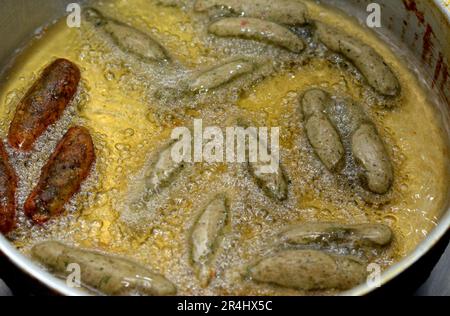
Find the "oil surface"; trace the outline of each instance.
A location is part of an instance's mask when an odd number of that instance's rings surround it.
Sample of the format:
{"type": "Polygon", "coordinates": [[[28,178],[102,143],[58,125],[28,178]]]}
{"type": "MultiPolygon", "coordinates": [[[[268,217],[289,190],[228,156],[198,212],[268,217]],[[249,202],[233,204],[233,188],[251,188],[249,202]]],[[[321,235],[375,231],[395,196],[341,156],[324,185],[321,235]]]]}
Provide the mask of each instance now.
{"type": "MultiPolygon", "coordinates": [[[[19,197],[19,228],[8,237],[26,254],[35,242],[52,239],[127,257],[163,274],[176,284],[180,295],[202,294],[211,295],[237,294],[250,295],[302,294],[301,292],[256,284],[242,277],[245,267],[256,258],[273,252],[274,235],[287,225],[312,221],[333,221],[347,223],[374,222],[385,223],[393,229],[395,236],[392,246],[375,259],[384,269],[411,252],[435,225],[444,202],[447,189],[448,152],[443,132],[426,92],[414,74],[395,55],[388,46],[350,18],[308,1],[311,16],[341,28],[375,48],[393,69],[402,84],[402,95],[391,110],[377,104],[381,102],[354,74],[319,52],[312,42],[305,53],[299,56],[271,46],[238,39],[219,39],[207,34],[208,17],[192,13],[190,0],[184,8],[165,6],[149,0],[111,0],[92,3],[105,14],[152,35],[165,46],[175,62],[171,65],[147,64],[122,52],[89,23],[83,23],[81,28],[68,28],[64,19],[44,30],[20,56],[0,89],[0,134],[5,137],[17,103],[44,67],[57,57],[67,58],[78,65],[82,72],[82,81],[78,94],[61,120],[39,139],[36,149],[29,155],[9,153],[20,178],[19,197]],[[139,180],[155,153],[169,140],[172,129],[178,126],[192,126],[193,118],[202,118],[205,126],[231,127],[239,116],[247,118],[257,126],[279,126],[281,132],[282,160],[290,181],[288,201],[277,204],[266,197],[249,176],[243,165],[197,163],[187,167],[174,183],[151,200],[132,207],[128,200],[144,191],[139,180]],[[329,173],[314,155],[305,136],[298,107],[298,96],[311,87],[321,87],[335,94],[351,97],[362,105],[374,121],[389,150],[395,168],[395,180],[389,203],[369,206],[346,181],[329,173]],[[93,136],[97,154],[97,163],[90,178],[67,208],[67,213],[42,227],[32,226],[23,216],[21,206],[38,179],[41,168],[68,127],[74,123],[88,127],[93,136]],[[199,213],[211,197],[224,191],[230,199],[231,222],[217,256],[216,277],[207,289],[201,287],[190,264],[189,232],[199,213]],[[270,75],[244,88],[231,84],[203,97],[174,99],[167,91],[180,84],[190,72],[213,65],[233,56],[263,57],[275,65],[270,75]]],[[[308,29],[297,32],[308,34],[308,29]]]]}

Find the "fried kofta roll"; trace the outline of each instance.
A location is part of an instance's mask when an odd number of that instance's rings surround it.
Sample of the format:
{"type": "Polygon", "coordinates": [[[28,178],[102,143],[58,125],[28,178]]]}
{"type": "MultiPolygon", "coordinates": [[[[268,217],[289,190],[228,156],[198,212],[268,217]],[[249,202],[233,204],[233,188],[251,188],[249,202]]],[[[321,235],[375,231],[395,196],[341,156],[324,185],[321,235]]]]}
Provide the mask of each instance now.
{"type": "Polygon", "coordinates": [[[58,121],[66,108],[73,98],[77,90],[80,79],[80,70],[76,65],[65,59],[57,59],[44,69],[40,77],[28,91],[18,105],[16,111],[15,115],[9,129],[8,141],[11,146],[17,150],[27,152],[32,150],[36,141],[47,129],[51,125],[58,121]]]}
{"type": "Polygon", "coordinates": [[[76,126],[70,129],[59,143],[47,163],[42,170],[39,182],[26,201],[24,207],[25,214],[32,219],[35,223],[42,224],[49,220],[50,218],[58,215],[63,212],[64,205],[79,191],[82,183],[88,176],[92,166],[95,161],[95,152],[93,142],[91,136],[86,128],[76,126]]]}

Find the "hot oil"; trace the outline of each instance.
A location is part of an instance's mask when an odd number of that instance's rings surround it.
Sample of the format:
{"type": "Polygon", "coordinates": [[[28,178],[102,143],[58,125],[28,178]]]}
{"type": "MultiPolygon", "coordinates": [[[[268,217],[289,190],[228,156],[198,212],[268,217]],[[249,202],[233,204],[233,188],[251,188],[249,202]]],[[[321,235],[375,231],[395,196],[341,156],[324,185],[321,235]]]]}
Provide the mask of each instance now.
{"type": "Polygon", "coordinates": [[[19,200],[20,226],[10,237],[16,245],[26,253],[33,244],[39,241],[53,239],[130,258],[163,274],[177,285],[179,294],[302,294],[295,291],[254,284],[244,278],[245,266],[259,257],[276,251],[274,236],[286,225],[311,221],[333,221],[350,223],[377,222],[388,224],[394,230],[395,240],[390,249],[381,253],[375,261],[385,268],[412,251],[435,225],[447,191],[447,158],[445,140],[425,91],[411,72],[395,56],[384,43],[349,19],[336,12],[308,3],[312,15],[348,30],[353,35],[362,39],[383,55],[399,77],[403,91],[396,107],[388,110],[376,106],[376,98],[353,76],[319,54],[295,55],[276,48],[250,41],[217,39],[206,34],[207,17],[193,14],[188,9],[160,6],[149,0],[114,0],[94,3],[105,15],[118,19],[150,34],[165,46],[174,60],[172,64],[146,64],[122,52],[90,24],[84,22],[80,29],[69,29],[63,20],[45,30],[20,57],[0,90],[0,117],[2,136],[6,134],[18,101],[46,65],[57,57],[65,57],[80,66],[83,78],[78,94],[62,119],[39,140],[36,150],[31,155],[19,156],[11,152],[14,165],[20,177],[19,200]],[[291,182],[288,202],[280,203],[269,200],[256,185],[242,165],[195,163],[187,166],[171,186],[138,206],[131,205],[129,196],[139,196],[145,188],[139,184],[140,177],[154,154],[168,142],[172,129],[178,126],[192,127],[193,118],[202,118],[204,126],[232,127],[240,116],[259,126],[281,127],[282,161],[291,182]],[[302,127],[298,99],[305,90],[318,86],[334,94],[348,96],[361,103],[375,122],[394,162],[395,180],[390,203],[375,206],[366,204],[348,182],[327,172],[312,152],[302,127]],[[90,129],[96,146],[97,162],[90,178],[67,208],[66,214],[42,227],[33,226],[23,217],[21,205],[37,180],[40,170],[58,141],[71,124],[80,124],[90,129]],[[184,107],[170,98],[156,98],[155,94],[197,68],[212,65],[230,57],[244,55],[257,57],[266,56],[274,61],[274,73],[243,92],[230,85],[212,92],[216,94],[209,104],[207,97],[192,101],[184,107]],[[225,191],[230,201],[231,221],[217,256],[216,278],[208,288],[201,288],[190,265],[189,232],[198,214],[213,195],[225,191]]]}

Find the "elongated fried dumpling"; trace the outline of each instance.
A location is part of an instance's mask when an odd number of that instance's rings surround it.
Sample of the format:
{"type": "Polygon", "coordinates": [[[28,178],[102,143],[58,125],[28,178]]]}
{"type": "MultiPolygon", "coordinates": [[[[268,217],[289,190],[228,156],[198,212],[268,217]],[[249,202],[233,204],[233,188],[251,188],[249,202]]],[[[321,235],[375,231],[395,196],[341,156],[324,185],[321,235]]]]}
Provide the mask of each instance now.
{"type": "Polygon", "coordinates": [[[213,0],[197,0],[194,9],[198,12],[203,12],[215,8],[225,8],[232,11],[237,14],[260,19],[267,20],[278,23],[292,25],[304,25],[307,21],[307,6],[300,1],[296,0],[213,0]]]}
{"type": "Polygon", "coordinates": [[[225,18],[213,23],[209,27],[209,32],[221,37],[237,37],[264,42],[287,49],[295,53],[303,52],[305,45],[302,39],[288,29],[282,26],[272,22],[253,18],[225,18]]]}
{"type": "Polygon", "coordinates": [[[316,154],[326,167],[329,170],[333,172],[339,172],[344,165],[345,151],[338,132],[329,119],[325,111],[326,103],[331,101],[329,95],[325,92],[319,89],[313,89],[308,91],[303,95],[302,102],[302,107],[304,118],[304,124],[308,139],[316,154]]]}
{"type": "Polygon", "coordinates": [[[164,47],[149,35],[126,24],[104,16],[103,14],[96,9],[92,8],[88,8],[84,10],[86,19],[97,27],[101,29],[112,39],[116,46],[120,48],[124,52],[132,54],[142,60],[149,63],[151,62],[167,60],[170,59],[164,47]]]}
{"type": "Polygon", "coordinates": [[[364,76],[369,84],[378,92],[387,96],[397,96],[400,92],[400,84],[396,76],[380,55],[371,47],[323,23],[317,22],[317,33],[320,40],[331,50],[341,54],[350,60],[360,71],[364,76]]]}
{"type": "Polygon", "coordinates": [[[129,260],[113,256],[105,255],[97,252],[71,247],[55,241],[48,241],[35,245],[32,249],[32,253],[33,257],[53,272],[61,276],[67,276],[72,272],[67,269],[69,264],[78,264],[80,267],[82,284],[108,295],[153,295],[157,296],[166,295],[172,295],[176,293],[176,287],[162,275],[155,273],[144,267],[129,260]]]}
{"type": "Polygon", "coordinates": [[[218,246],[218,240],[227,222],[228,210],[227,199],[225,195],[219,194],[211,201],[203,211],[194,225],[191,237],[192,256],[192,260],[198,276],[202,285],[207,286],[212,278],[213,270],[212,265],[213,258],[218,246]]]}
{"type": "Polygon", "coordinates": [[[347,256],[337,256],[320,251],[310,250],[285,250],[263,259],[248,269],[251,279],[259,282],[273,284],[284,287],[300,290],[347,290],[363,282],[366,277],[366,269],[363,263],[355,258],[347,256]]]}
{"type": "Polygon", "coordinates": [[[348,245],[352,247],[380,247],[388,245],[392,239],[392,231],[388,226],[381,224],[345,224],[320,222],[318,223],[307,223],[291,227],[287,229],[280,234],[280,239],[284,242],[293,245],[301,245],[318,244],[327,246],[331,244],[348,245]]]}

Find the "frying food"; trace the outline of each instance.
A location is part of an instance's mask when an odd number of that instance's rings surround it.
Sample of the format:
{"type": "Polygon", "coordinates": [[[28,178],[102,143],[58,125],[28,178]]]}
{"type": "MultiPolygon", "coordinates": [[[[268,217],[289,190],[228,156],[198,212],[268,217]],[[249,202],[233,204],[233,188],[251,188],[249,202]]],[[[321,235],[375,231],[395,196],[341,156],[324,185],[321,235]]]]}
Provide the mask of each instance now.
{"type": "Polygon", "coordinates": [[[354,133],[352,137],[352,146],[353,154],[357,162],[363,169],[360,176],[365,187],[366,187],[371,191],[378,194],[384,194],[390,189],[393,179],[393,172],[390,160],[383,143],[379,136],[375,127],[370,123],[368,124],[362,124],[354,133]]]}
{"type": "Polygon", "coordinates": [[[375,127],[359,105],[355,104],[349,99],[339,103],[332,101],[327,93],[318,89],[305,92],[302,102],[304,116],[306,121],[305,127],[309,141],[320,159],[330,171],[338,171],[343,167],[344,151],[341,139],[346,134],[350,135],[352,152],[353,156],[360,168],[358,172],[363,186],[372,192],[381,195],[386,193],[391,187],[394,176],[391,161],[383,143],[375,127]],[[336,130],[336,126],[341,126],[340,132],[336,130]]]}
{"type": "Polygon", "coordinates": [[[59,143],[47,163],[42,170],[38,184],[25,202],[24,209],[25,214],[32,219],[35,223],[42,224],[49,220],[50,218],[58,215],[63,212],[64,205],[71,199],[73,195],[79,191],[82,183],[90,173],[92,165],[95,161],[95,153],[92,139],[87,129],[77,126],[70,129],[59,143]]]}
{"type": "Polygon", "coordinates": [[[248,168],[249,172],[256,182],[257,184],[267,196],[278,201],[285,201],[288,197],[288,181],[285,172],[281,166],[278,166],[277,169],[272,172],[263,172],[262,168],[264,168],[266,164],[256,163],[248,163],[248,168]]]}
{"type": "Polygon", "coordinates": [[[106,255],[91,251],[74,248],[55,241],[47,241],[34,246],[32,250],[33,257],[58,275],[67,276],[72,272],[68,268],[70,264],[78,264],[81,272],[81,281],[84,285],[100,292],[104,294],[120,296],[127,295],[149,295],[153,296],[172,295],[176,293],[176,287],[162,275],[153,272],[146,268],[129,260],[117,257],[106,255]]]}
{"type": "MultiPolygon", "coordinates": [[[[289,182],[285,171],[282,165],[281,161],[277,160],[275,166],[269,165],[265,162],[260,161],[254,162],[249,159],[246,164],[247,170],[260,189],[270,198],[279,202],[285,201],[288,197],[289,189],[289,182]]],[[[248,129],[248,123],[244,119],[240,118],[237,123],[242,127],[248,129]]],[[[258,139],[258,135],[252,133],[250,129],[250,135],[254,140],[258,139]]],[[[259,143],[267,147],[268,143],[263,143],[260,138],[259,143]]],[[[249,151],[249,147],[246,147],[247,151],[249,151]]]]}
{"type": "Polygon", "coordinates": [[[331,102],[330,97],[326,92],[318,89],[310,90],[305,93],[302,100],[302,106],[305,123],[305,127],[309,141],[320,159],[328,169],[333,172],[339,172],[342,168],[344,164],[345,155],[343,145],[339,135],[336,129],[330,121],[325,111],[327,103],[331,102]]]}
{"type": "Polygon", "coordinates": [[[250,73],[255,69],[255,65],[250,61],[243,59],[239,59],[217,66],[209,70],[205,71],[201,73],[189,84],[190,90],[195,92],[202,90],[208,90],[216,88],[233,80],[243,75],[250,73]]]}
{"type": "Polygon", "coordinates": [[[145,173],[145,184],[147,192],[146,195],[146,199],[150,198],[153,195],[160,192],[163,189],[170,185],[179,173],[184,169],[185,165],[182,161],[178,162],[174,161],[172,157],[172,151],[176,143],[175,141],[172,141],[162,149],[158,155],[155,161],[145,173]]]}
{"type": "Polygon", "coordinates": [[[15,149],[28,152],[32,149],[37,139],[46,131],[49,126],[53,124],[59,119],[77,91],[78,84],[80,80],[80,71],[76,65],[65,59],[57,59],[44,69],[40,77],[27,92],[17,107],[16,113],[9,129],[8,140],[9,144],[15,149]]]}
{"type": "Polygon", "coordinates": [[[334,223],[307,223],[291,227],[280,234],[281,241],[293,245],[301,245],[316,244],[329,245],[334,243],[348,245],[352,247],[379,247],[388,245],[392,239],[392,231],[388,226],[381,224],[359,224],[349,225],[334,223]]]}
{"type": "Polygon", "coordinates": [[[145,33],[141,31],[131,27],[124,23],[106,17],[99,11],[93,8],[89,8],[85,10],[85,16],[87,20],[95,25],[95,27],[100,28],[105,31],[119,48],[125,52],[133,55],[146,62],[162,61],[170,59],[164,47],[154,39],[145,33]]]}
{"type": "Polygon", "coordinates": [[[195,268],[203,286],[208,286],[214,270],[211,266],[213,263],[214,255],[219,245],[219,239],[227,222],[228,213],[229,213],[226,196],[219,194],[209,203],[198,219],[194,226],[191,237],[192,249],[192,260],[195,266],[195,268]]]}
{"type": "Polygon", "coordinates": [[[16,219],[16,196],[15,198],[17,183],[17,177],[15,171],[11,165],[10,166],[9,158],[4,145],[3,142],[0,142],[0,232],[4,234],[8,233],[15,227],[16,219]]]}
{"type": "Polygon", "coordinates": [[[287,49],[295,53],[299,53],[304,50],[305,45],[302,39],[288,29],[275,23],[263,20],[252,18],[225,18],[213,23],[209,26],[209,32],[220,37],[237,37],[264,42],[287,49]]]}
{"type": "Polygon", "coordinates": [[[351,100],[346,99],[331,103],[328,108],[328,114],[333,124],[339,128],[341,136],[348,135],[351,139],[351,148],[353,156],[359,168],[358,172],[361,183],[367,190],[376,194],[382,195],[387,193],[391,187],[394,179],[394,173],[391,161],[384,144],[380,137],[374,124],[366,114],[360,105],[356,104],[351,100]]]}
{"type": "Polygon", "coordinates": [[[359,69],[366,79],[369,84],[378,92],[384,95],[394,97],[399,95],[400,91],[400,85],[396,76],[380,55],[371,47],[323,23],[317,23],[317,33],[320,40],[330,49],[345,56],[347,58],[359,69]]]}
{"type": "Polygon", "coordinates": [[[286,250],[265,258],[249,268],[249,276],[255,281],[274,284],[284,287],[293,288],[301,290],[320,290],[333,289],[344,290],[349,289],[363,282],[366,278],[366,270],[363,263],[355,258],[347,256],[338,256],[319,251],[309,250],[286,250]]]}
{"type": "Polygon", "coordinates": [[[231,11],[236,14],[270,21],[283,24],[296,25],[304,25],[307,21],[307,8],[301,1],[293,0],[280,0],[276,1],[268,0],[249,0],[245,1],[237,0],[226,1],[222,0],[196,0],[194,9],[199,12],[204,12],[213,9],[220,8],[218,9],[224,8],[231,11]]]}

